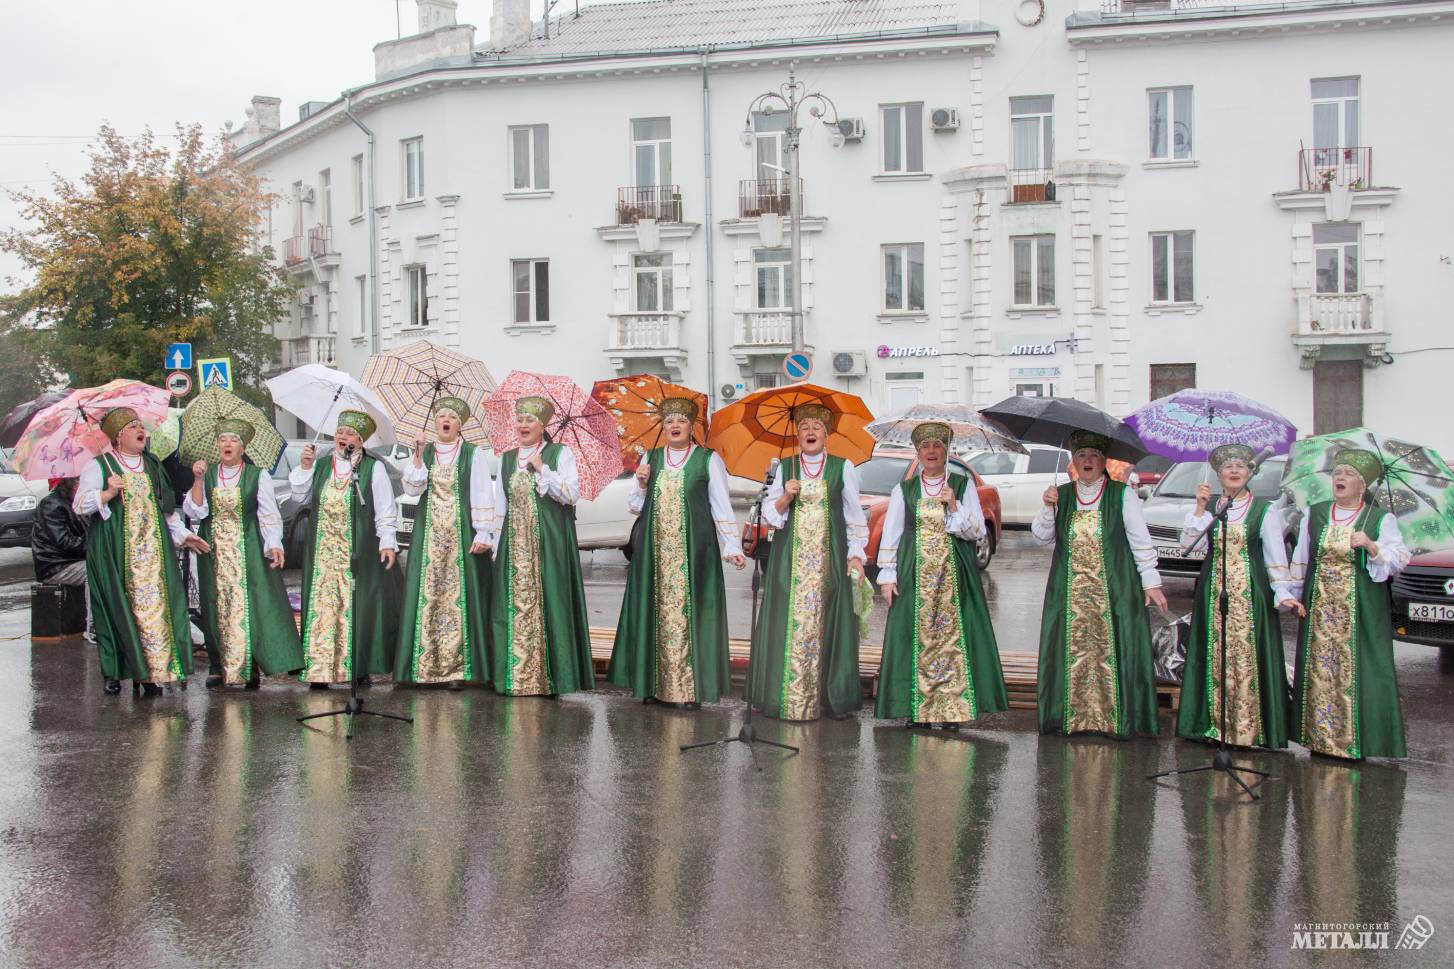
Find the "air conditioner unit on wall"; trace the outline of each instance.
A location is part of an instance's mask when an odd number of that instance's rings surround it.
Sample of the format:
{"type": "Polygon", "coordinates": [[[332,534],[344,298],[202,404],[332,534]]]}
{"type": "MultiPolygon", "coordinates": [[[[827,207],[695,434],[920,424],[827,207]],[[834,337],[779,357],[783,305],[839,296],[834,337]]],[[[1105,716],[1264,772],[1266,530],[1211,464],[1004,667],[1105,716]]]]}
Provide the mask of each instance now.
{"type": "Polygon", "coordinates": [[[846,141],[862,141],[865,135],[863,120],[859,118],[847,118],[838,120],[837,127],[838,134],[846,141]]]}
{"type": "Polygon", "coordinates": [[[298,191],[298,197],[301,202],[308,203],[314,203],[314,187],[310,185],[300,185],[298,191]]]}
{"type": "Polygon", "coordinates": [[[931,113],[931,129],[935,131],[953,131],[958,129],[960,124],[958,108],[935,108],[931,113]]]}
{"type": "Polygon", "coordinates": [[[848,377],[866,375],[866,353],[859,351],[842,351],[833,353],[832,360],[832,371],[835,376],[848,377]]]}

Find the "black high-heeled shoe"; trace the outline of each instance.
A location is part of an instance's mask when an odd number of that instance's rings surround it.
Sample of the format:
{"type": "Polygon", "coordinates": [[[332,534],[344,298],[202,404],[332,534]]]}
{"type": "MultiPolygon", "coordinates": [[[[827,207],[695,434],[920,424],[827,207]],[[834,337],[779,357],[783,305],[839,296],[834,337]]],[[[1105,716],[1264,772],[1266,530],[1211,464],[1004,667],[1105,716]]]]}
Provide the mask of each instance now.
{"type": "Polygon", "coordinates": [[[223,674],[210,674],[206,677],[205,684],[206,689],[213,690],[224,685],[225,680],[223,674]]]}
{"type": "Polygon", "coordinates": [[[107,695],[114,696],[119,694],[121,690],[121,684],[119,679],[107,678],[104,683],[103,692],[107,695]]]}
{"type": "Polygon", "coordinates": [[[309,689],[313,691],[325,691],[329,689],[329,684],[318,682],[309,683],[309,689]]]}
{"type": "Polygon", "coordinates": [[[461,680],[455,680],[453,681],[449,681],[446,685],[447,690],[455,692],[462,691],[464,687],[464,682],[461,680]]]}
{"type": "Polygon", "coordinates": [[[143,697],[155,697],[163,695],[163,690],[161,686],[157,684],[148,682],[141,683],[142,693],[143,697]]]}
{"type": "Polygon", "coordinates": [[[256,675],[255,675],[244,683],[244,689],[246,690],[255,691],[260,689],[260,678],[256,675]]]}
{"type": "Polygon", "coordinates": [[[952,732],[958,732],[961,725],[956,722],[948,722],[940,724],[941,729],[952,732]]]}
{"type": "Polygon", "coordinates": [[[681,704],[681,709],[691,711],[697,711],[701,709],[701,705],[700,702],[694,701],[688,701],[681,704]]]}

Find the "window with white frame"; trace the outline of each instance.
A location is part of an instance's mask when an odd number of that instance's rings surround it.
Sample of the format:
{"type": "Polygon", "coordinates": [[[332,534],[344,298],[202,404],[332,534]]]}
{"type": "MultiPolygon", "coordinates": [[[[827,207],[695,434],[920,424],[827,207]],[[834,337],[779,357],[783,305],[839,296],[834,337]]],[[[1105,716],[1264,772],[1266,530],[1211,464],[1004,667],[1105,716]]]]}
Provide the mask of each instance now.
{"type": "Polygon", "coordinates": [[[408,312],[404,325],[407,328],[422,328],[428,326],[428,290],[427,267],[423,265],[415,265],[404,268],[407,280],[408,312]]]}
{"type": "Polygon", "coordinates": [[[755,112],[752,117],[752,125],[755,154],[755,179],[772,182],[781,181],[785,175],[785,159],[784,155],[788,115],[785,111],[755,112]]]}
{"type": "Polygon", "coordinates": [[[922,173],[924,169],[923,153],[923,102],[896,103],[880,105],[883,136],[882,171],[887,174],[898,173],[922,173]]]}
{"type": "Polygon", "coordinates": [[[758,249],[754,251],[755,285],[756,308],[791,310],[793,293],[791,250],[784,248],[758,249]]]}
{"type": "Polygon", "coordinates": [[[1148,89],[1148,134],[1149,138],[1148,157],[1155,160],[1186,160],[1192,158],[1193,90],[1190,86],[1148,89]]]}
{"type": "Polygon", "coordinates": [[[669,117],[632,119],[631,124],[633,144],[633,169],[636,187],[664,186],[672,184],[671,143],[671,126],[669,117]]]}
{"type": "Polygon", "coordinates": [[[354,155],[351,162],[353,215],[358,216],[364,214],[365,202],[364,155],[354,155]]]}
{"type": "Polygon", "coordinates": [[[1092,235],[1092,308],[1099,309],[1104,309],[1103,274],[1104,258],[1103,237],[1099,235],[1092,235]]]}
{"type": "Polygon", "coordinates": [[[320,224],[324,226],[331,226],[333,213],[332,204],[331,170],[325,169],[320,171],[318,180],[320,224]]]}
{"type": "Polygon", "coordinates": [[[1022,307],[1033,306],[1053,306],[1055,302],[1054,264],[1055,258],[1055,240],[1053,235],[1038,235],[1011,237],[1013,278],[1012,283],[1013,305],[1022,307]]]}
{"type": "Polygon", "coordinates": [[[422,137],[401,140],[402,170],[402,192],[404,201],[418,200],[424,198],[424,159],[422,143],[422,137]]]}
{"type": "Polygon", "coordinates": [[[899,371],[884,373],[888,399],[888,410],[895,412],[912,407],[922,402],[924,393],[924,371],[899,371]]]}
{"type": "Polygon", "coordinates": [[[1311,91],[1313,106],[1313,144],[1315,149],[1333,149],[1358,146],[1360,137],[1359,98],[1360,79],[1355,77],[1311,79],[1311,91]]]}
{"type": "Polygon", "coordinates": [[[367,275],[359,275],[354,278],[355,286],[356,310],[354,321],[354,329],[353,336],[358,337],[366,336],[369,305],[367,281],[367,275]]]}
{"type": "Polygon", "coordinates": [[[650,254],[636,254],[633,258],[635,308],[636,312],[671,312],[673,308],[672,261],[671,253],[654,253],[650,254]]]}
{"type": "Polygon", "coordinates": [[[511,171],[511,187],[513,191],[542,191],[549,188],[548,125],[534,125],[509,127],[511,171]]]}
{"type": "Polygon", "coordinates": [[[1151,301],[1155,303],[1188,303],[1194,301],[1194,267],[1193,258],[1194,234],[1191,230],[1150,233],[1151,257],[1151,301]]]}
{"type": "Polygon", "coordinates": [[[1053,163],[1053,98],[1049,96],[1010,97],[1011,133],[1011,170],[1023,172],[1049,170],[1053,163]]]}
{"type": "Polygon", "coordinates": [[[1359,292],[1359,226],[1353,223],[1328,223],[1313,225],[1315,292],[1319,294],[1351,294],[1359,292]]]}
{"type": "Polygon", "coordinates": [[[514,308],[513,318],[516,324],[546,323],[550,320],[549,299],[549,262],[544,259],[524,259],[511,261],[514,308]]]}
{"type": "Polygon", "coordinates": [[[923,243],[886,245],[882,247],[883,297],[882,309],[886,312],[921,312],[925,309],[924,247],[923,243]]]}
{"type": "Polygon", "coordinates": [[[295,238],[302,236],[304,223],[303,214],[303,203],[304,189],[302,180],[293,183],[292,192],[292,231],[291,235],[295,238]]]}

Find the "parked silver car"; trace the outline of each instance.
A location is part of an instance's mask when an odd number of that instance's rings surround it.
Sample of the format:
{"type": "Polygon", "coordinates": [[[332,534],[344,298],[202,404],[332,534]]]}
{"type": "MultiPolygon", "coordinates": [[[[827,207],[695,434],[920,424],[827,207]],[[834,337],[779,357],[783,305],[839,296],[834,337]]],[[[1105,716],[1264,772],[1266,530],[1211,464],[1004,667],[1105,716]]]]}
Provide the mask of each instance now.
{"type": "MultiPolygon", "coordinates": [[[[1173,465],[1147,495],[1143,488],[1143,511],[1153,543],[1158,547],[1160,571],[1173,574],[1193,575],[1198,573],[1207,553],[1206,543],[1202,542],[1190,553],[1182,550],[1180,540],[1186,517],[1195,507],[1195,492],[1202,482],[1211,483],[1215,494],[1221,492],[1215,475],[1207,462],[1185,462],[1173,465]]],[[[1267,460],[1257,469],[1249,488],[1255,496],[1273,501],[1281,512],[1284,520],[1284,537],[1289,552],[1295,545],[1301,510],[1279,489],[1286,459],[1278,457],[1267,460]]]]}

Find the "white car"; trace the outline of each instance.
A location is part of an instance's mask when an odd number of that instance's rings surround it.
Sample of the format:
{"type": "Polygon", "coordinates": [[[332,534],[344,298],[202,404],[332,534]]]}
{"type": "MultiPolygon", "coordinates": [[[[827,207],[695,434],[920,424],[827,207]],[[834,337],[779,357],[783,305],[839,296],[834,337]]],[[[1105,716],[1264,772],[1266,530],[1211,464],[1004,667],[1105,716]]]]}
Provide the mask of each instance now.
{"type": "Polygon", "coordinates": [[[1029,527],[1043,504],[1043,495],[1047,486],[1065,483],[1070,455],[1066,450],[1051,446],[1027,444],[1028,455],[1008,452],[979,452],[968,457],[967,462],[987,484],[998,488],[1001,502],[1002,525],[1006,527],[1029,527]]]}
{"type": "Polygon", "coordinates": [[[21,547],[29,545],[33,513],[39,502],[49,491],[46,481],[27,481],[14,471],[6,455],[0,453],[0,547],[21,547]]]}

